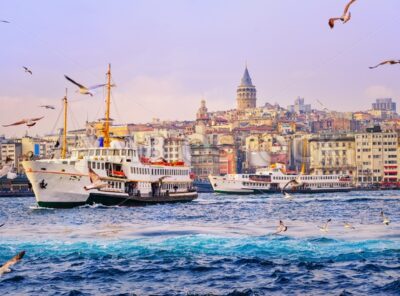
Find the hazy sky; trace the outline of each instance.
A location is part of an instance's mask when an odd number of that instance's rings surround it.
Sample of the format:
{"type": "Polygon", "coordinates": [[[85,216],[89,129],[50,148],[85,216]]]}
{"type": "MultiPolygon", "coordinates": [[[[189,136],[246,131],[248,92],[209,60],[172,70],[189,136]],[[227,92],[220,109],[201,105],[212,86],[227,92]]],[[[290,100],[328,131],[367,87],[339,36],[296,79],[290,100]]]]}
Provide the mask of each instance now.
{"type": "MultiPolygon", "coordinates": [[[[388,58],[400,58],[399,23],[400,0],[359,0],[352,7],[352,20],[346,25],[339,24],[333,31],[328,28],[327,21],[330,16],[340,16],[347,0],[224,0],[153,0],[106,1],[40,0],[34,1],[0,0],[0,19],[10,20],[10,24],[0,23],[0,104],[0,124],[10,123],[20,119],[45,115],[45,119],[29,130],[30,135],[52,132],[61,122],[56,123],[65,89],[68,86],[71,110],[70,129],[82,127],[86,119],[93,120],[104,115],[104,95],[102,89],[92,98],[75,93],[76,88],[63,78],[64,73],[88,86],[104,82],[107,64],[112,63],[113,79],[117,86],[113,92],[112,116],[120,123],[131,122],[136,123],[149,121],[154,117],[165,119],[193,119],[203,96],[210,111],[236,108],[235,95],[246,61],[258,94],[258,106],[268,102],[287,106],[298,96],[305,97],[306,101],[319,108],[315,100],[320,100],[330,109],[349,111],[368,109],[374,98],[391,96],[397,101],[400,96],[400,66],[386,66],[373,71],[367,67],[388,58]],[[55,104],[59,109],[54,111],[37,108],[41,104],[55,104]],[[32,69],[34,75],[27,74],[21,69],[25,65],[32,69]]],[[[0,134],[19,136],[26,132],[25,126],[6,128],[0,127],[0,134]]]]}

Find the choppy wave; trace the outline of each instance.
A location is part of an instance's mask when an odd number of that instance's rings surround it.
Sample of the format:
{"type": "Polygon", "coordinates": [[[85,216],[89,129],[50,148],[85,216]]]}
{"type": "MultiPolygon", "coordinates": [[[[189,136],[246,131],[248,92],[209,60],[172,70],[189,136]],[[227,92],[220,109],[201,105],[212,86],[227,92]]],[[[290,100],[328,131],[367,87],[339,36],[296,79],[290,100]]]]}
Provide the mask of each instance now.
{"type": "Polygon", "coordinates": [[[263,196],[229,197],[226,203],[223,196],[203,195],[193,203],[130,208],[120,207],[87,206],[65,210],[45,210],[30,208],[34,204],[32,199],[0,200],[2,210],[9,219],[0,230],[0,262],[4,262],[21,250],[27,250],[24,259],[13,267],[13,271],[0,277],[0,292],[11,295],[399,295],[400,283],[400,235],[399,218],[400,208],[397,192],[365,193],[325,194],[315,196],[300,196],[292,203],[276,196],[269,198],[263,196]],[[283,235],[273,235],[279,219],[284,220],[289,230],[283,235]],[[316,226],[328,219],[332,219],[328,233],[321,233],[316,226]],[[379,214],[382,209],[390,217],[392,224],[388,226],[382,225],[379,214]],[[356,226],[355,230],[343,229],[344,220],[356,226]]]}

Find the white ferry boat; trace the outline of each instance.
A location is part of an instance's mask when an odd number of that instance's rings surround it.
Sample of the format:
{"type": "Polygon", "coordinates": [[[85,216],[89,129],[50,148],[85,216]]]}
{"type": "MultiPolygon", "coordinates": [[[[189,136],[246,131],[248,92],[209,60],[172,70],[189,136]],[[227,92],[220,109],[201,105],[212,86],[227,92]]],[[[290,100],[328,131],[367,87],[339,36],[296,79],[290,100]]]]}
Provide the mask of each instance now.
{"type": "Polygon", "coordinates": [[[44,207],[64,208],[96,203],[107,205],[122,205],[143,204],[190,201],[197,198],[197,193],[193,186],[193,181],[190,174],[190,167],[181,162],[169,163],[163,160],[155,161],[145,160],[138,155],[138,150],[134,147],[126,147],[121,143],[113,145],[109,133],[109,115],[111,80],[110,67],[108,72],[106,116],[104,130],[104,147],[83,148],[73,149],[68,158],[66,157],[67,103],[67,97],[64,98],[64,132],[61,159],[53,159],[31,160],[22,163],[35,195],[38,205],[44,207]]]}
{"type": "Polygon", "coordinates": [[[106,205],[124,205],[190,201],[197,197],[197,193],[192,186],[193,181],[190,177],[190,168],[182,164],[154,164],[141,162],[136,149],[128,148],[115,149],[111,148],[92,148],[90,149],[77,149],[72,151],[72,156],[67,159],[50,159],[31,161],[25,161],[23,165],[35,195],[38,205],[44,207],[72,207],[87,204],[99,203],[106,205]],[[98,175],[98,183],[92,179],[98,175]]]}
{"type": "Polygon", "coordinates": [[[213,188],[214,192],[229,194],[254,194],[284,192],[295,193],[312,193],[335,192],[345,192],[354,189],[351,176],[347,175],[312,175],[294,174],[292,175],[283,173],[281,168],[258,169],[255,174],[230,174],[222,176],[216,176],[210,175],[209,179],[213,188]]]}

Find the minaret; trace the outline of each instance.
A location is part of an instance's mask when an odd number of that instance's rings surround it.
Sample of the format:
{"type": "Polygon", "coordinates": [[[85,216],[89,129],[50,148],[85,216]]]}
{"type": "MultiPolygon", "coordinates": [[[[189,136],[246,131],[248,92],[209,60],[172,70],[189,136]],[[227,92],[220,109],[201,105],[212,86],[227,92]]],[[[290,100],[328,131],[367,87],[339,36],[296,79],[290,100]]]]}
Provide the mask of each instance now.
{"type": "Polygon", "coordinates": [[[241,111],[248,108],[255,108],[256,106],[256,88],[252,83],[252,81],[248,71],[247,66],[246,66],[241,82],[237,89],[237,110],[241,111]]]}

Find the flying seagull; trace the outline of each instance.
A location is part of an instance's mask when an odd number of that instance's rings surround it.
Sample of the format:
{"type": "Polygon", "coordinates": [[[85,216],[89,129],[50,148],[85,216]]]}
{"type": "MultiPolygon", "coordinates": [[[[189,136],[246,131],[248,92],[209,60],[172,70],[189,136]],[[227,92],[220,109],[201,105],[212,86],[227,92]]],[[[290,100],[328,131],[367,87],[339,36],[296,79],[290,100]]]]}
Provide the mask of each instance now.
{"type": "Polygon", "coordinates": [[[53,110],[56,108],[52,105],[43,105],[39,106],[39,107],[47,109],[52,109],[53,110]]]}
{"type": "Polygon", "coordinates": [[[32,75],[33,74],[31,70],[25,66],[23,66],[24,71],[27,73],[31,74],[32,75]]]}
{"type": "Polygon", "coordinates": [[[5,263],[1,268],[0,266],[0,276],[5,273],[7,272],[11,272],[11,271],[10,267],[17,263],[18,262],[24,257],[25,253],[25,251],[21,251],[11,259],[5,263]]]}
{"type": "Polygon", "coordinates": [[[300,179],[296,180],[297,179],[293,179],[289,181],[284,185],[283,189],[282,187],[282,192],[284,192],[284,190],[285,190],[287,186],[292,185],[292,187],[296,187],[301,185],[302,184],[300,179]]]}
{"type": "Polygon", "coordinates": [[[107,183],[102,181],[99,175],[94,172],[92,168],[88,167],[89,173],[89,177],[92,185],[84,186],[85,191],[86,190],[100,189],[105,187],[109,184],[107,183]]]}
{"type": "Polygon", "coordinates": [[[330,18],[328,23],[331,29],[333,29],[336,21],[341,20],[343,24],[347,23],[351,18],[351,13],[349,10],[350,6],[357,0],[351,0],[346,6],[344,10],[343,15],[340,17],[330,18]]]}
{"type": "Polygon", "coordinates": [[[105,84],[101,84],[90,87],[89,88],[82,85],[73,80],[69,77],[66,75],[64,75],[67,80],[79,87],[79,88],[78,92],[82,94],[87,95],[93,96],[93,92],[92,94],[91,90],[101,87],[105,86],[105,84]]]}
{"type": "Polygon", "coordinates": [[[282,232],[286,232],[288,228],[289,227],[285,226],[282,220],[280,220],[279,223],[277,230],[274,234],[278,234],[282,232]]]}
{"type": "Polygon", "coordinates": [[[0,22],[5,23],[11,23],[9,21],[5,20],[0,20],[0,22]]]}
{"type": "Polygon", "coordinates": [[[400,60],[386,60],[388,61],[384,61],[375,66],[369,67],[369,69],[374,69],[380,66],[389,64],[390,65],[400,64],[400,60]]]}
{"type": "Polygon", "coordinates": [[[331,219],[328,219],[324,225],[322,226],[318,226],[319,229],[324,232],[328,232],[328,225],[330,221],[331,223],[331,219]]]}
{"type": "Polygon", "coordinates": [[[3,166],[0,170],[0,178],[7,175],[7,179],[15,179],[17,176],[17,174],[13,172],[14,168],[13,159],[12,159],[9,157],[7,157],[3,166]]]}
{"type": "Polygon", "coordinates": [[[44,115],[43,117],[27,119],[24,119],[20,121],[7,125],[3,125],[3,127],[15,126],[25,124],[29,127],[30,127],[34,126],[37,122],[38,121],[44,118],[44,115]]]}
{"type": "Polygon", "coordinates": [[[383,211],[382,210],[380,214],[382,218],[382,223],[386,225],[389,225],[390,223],[390,219],[385,215],[383,211]]]}

